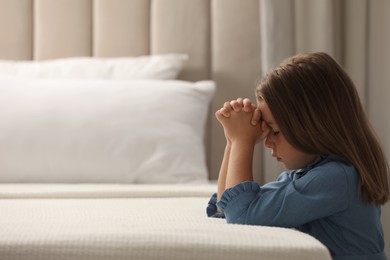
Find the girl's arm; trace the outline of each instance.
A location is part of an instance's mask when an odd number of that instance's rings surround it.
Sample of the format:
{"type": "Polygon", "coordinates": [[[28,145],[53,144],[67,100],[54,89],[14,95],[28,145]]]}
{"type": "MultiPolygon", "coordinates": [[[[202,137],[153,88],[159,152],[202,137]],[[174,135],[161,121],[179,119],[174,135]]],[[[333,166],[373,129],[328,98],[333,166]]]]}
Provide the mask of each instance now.
{"type": "Polygon", "coordinates": [[[226,145],[224,154],[222,162],[220,169],[218,180],[217,200],[218,202],[226,188],[226,179],[228,168],[230,154],[231,146],[229,140],[226,145]]]}
{"type": "MultiPolygon", "coordinates": [[[[220,169],[218,177],[217,200],[218,202],[226,188],[226,178],[228,169],[231,147],[231,142],[227,137],[225,132],[226,141],[226,145],[223,158],[220,169]]],[[[240,111],[243,107],[245,111],[253,108],[253,107],[249,99],[245,99],[245,103],[243,98],[238,98],[237,100],[233,100],[229,102],[225,102],[223,107],[215,113],[216,119],[220,116],[225,116],[223,117],[229,118],[232,111],[240,111]]]]}
{"type": "Polygon", "coordinates": [[[223,125],[227,142],[218,180],[218,195],[217,200],[219,201],[225,189],[233,186],[242,181],[253,181],[252,170],[252,164],[254,147],[257,142],[261,134],[261,130],[259,122],[260,118],[260,112],[255,105],[251,103],[249,99],[242,99],[240,98],[229,102],[225,102],[223,108],[216,112],[216,116],[219,121],[223,125]],[[235,139],[232,142],[231,138],[235,139]]]}
{"type": "Polygon", "coordinates": [[[226,178],[225,189],[232,187],[236,185],[241,182],[248,181],[253,181],[253,170],[252,172],[253,156],[255,142],[251,141],[241,140],[232,141],[230,154],[229,161],[226,178]]]}

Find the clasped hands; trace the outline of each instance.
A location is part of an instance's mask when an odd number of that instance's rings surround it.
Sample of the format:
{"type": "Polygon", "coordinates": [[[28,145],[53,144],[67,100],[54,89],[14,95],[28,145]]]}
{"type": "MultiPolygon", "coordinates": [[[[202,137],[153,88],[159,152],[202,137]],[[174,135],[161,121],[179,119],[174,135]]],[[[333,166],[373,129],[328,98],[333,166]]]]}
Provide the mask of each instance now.
{"type": "Polygon", "coordinates": [[[263,140],[268,134],[270,130],[266,123],[262,120],[261,113],[260,109],[247,98],[239,98],[229,102],[225,102],[222,108],[215,112],[215,115],[218,121],[220,122],[224,129],[226,140],[227,138],[228,143],[236,142],[245,142],[255,144],[263,140]]]}

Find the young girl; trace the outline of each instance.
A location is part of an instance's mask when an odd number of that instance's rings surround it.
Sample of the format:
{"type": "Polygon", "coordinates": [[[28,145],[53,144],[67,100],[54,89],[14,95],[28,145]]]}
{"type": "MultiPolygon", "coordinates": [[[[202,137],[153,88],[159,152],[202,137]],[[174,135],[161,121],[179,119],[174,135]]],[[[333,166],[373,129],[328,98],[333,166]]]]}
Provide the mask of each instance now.
{"type": "Polygon", "coordinates": [[[364,112],[354,84],[343,69],[326,53],[311,53],[294,56],[286,60],[268,74],[258,85],[256,89],[257,107],[248,99],[239,99],[227,102],[215,115],[223,127],[227,142],[218,180],[218,192],[211,198],[207,210],[208,215],[214,217],[226,217],[227,223],[273,226],[295,228],[313,236],[327,246],[334,259],[386,259],[384,251],[384,236],[380,219],[380,207],[389,199],[388,167],[385,156],[371,128],[364,112]],[[273,157],[284,165],[288,171],[281,174],[276,181],[261,186],[252,180],[252,162],[254,147],[260,140],[265,140],[265,146],[271,149],[273,157]]]}

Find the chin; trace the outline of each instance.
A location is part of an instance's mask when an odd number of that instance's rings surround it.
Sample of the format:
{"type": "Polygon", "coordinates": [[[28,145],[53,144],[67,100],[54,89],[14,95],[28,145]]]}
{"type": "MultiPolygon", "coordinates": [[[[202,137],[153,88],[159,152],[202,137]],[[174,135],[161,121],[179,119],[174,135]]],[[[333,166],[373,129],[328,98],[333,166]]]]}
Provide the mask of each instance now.
{"type": "Polygon", "coordinates": [[[290,167],[284,163],[282,162],[283,167],[288,171],[292,170],[291,167],[290,167]]]}
{"type": "Polygon", "coordinates": [[[293,170],[298,169],[298,168],[288,164],[284,163],[282,163],[284,167],[287,171],[289,171],[293,170]]]}
{"type": "Polygon", "coordinates": [[[278,162],[280,162],[284,167],[287,171],[291,171],[297,169],[299,169],[299,167],[297,167],[291,164],[285,162],[281,160],[278,160],[278,162]]]}

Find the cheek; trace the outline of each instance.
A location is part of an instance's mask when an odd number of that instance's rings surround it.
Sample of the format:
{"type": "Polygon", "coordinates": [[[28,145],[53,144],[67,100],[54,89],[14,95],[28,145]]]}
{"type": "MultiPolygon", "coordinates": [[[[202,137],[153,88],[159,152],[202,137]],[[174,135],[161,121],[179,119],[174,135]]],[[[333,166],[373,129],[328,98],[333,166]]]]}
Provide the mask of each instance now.
{"type": "Polygon", "coordinates": [[[281,143],[277,145],[277,149],[279,154],[284,157],[293,157],[294,155],[294,151],[290,146],[283,144],[285,143],[281,143]]]}
{"type": "Polygon", "coordinates": [[[282,134],[278,134],[277,136],[273,136],[272,141],[273,139],[273,142],[278,149],[278,150],[283,151],[290,151],[292,147],[289,144],[285,139],[282,134]]]}
{"type": "Polygon", "coordinates": [[[278,153],[286,159],[294,161],[299,160],[300,160],[301,154],[301,152],[296,149],[289,144],[289,143],[284,140],[280,142],[278,142],[277,147],[278,153]]]}

